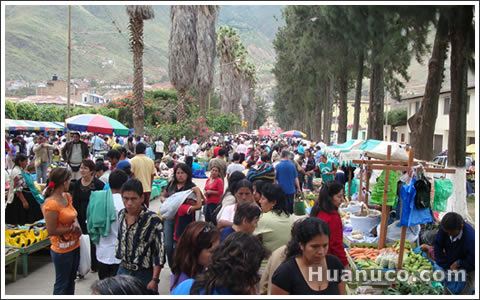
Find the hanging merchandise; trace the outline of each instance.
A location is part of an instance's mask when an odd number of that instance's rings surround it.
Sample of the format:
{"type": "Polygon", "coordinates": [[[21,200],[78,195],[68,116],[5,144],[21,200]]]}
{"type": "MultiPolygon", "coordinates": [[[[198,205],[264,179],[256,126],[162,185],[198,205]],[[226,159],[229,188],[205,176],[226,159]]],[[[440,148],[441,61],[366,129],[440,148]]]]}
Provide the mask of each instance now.
{"type": "Polygon", "coordinates": [[[427,180],[425,176],[421,175],[419,179],[415,182],[416,195],[415,196],[415,207],[418,209],[430,208],[430,197],[431,185],[429,181],[427,180]]]}
{"type": "MultiPolygon", "coordinates": [[[[397,171],[390,171],[389,176],[389,180],[387,196],[387,206],[396,206],[397,185],[400,175],[397,171]]],[[[381,175],[378,177],[377,182],[374,187],[371,196],[370,203],[373,204],[382,205],[383,203],[384,184],[385,180],[385,171],[382,171],[381,175]]]]}
{"type": "Polygon", "coordinates": [[[448,199],[451,195],[453,192],[453,184],[451,180],[447,178],[442,178],[444,179],[435,179],[434,183],[435,195],[434,194],[433,209],[434,211],[443,212],[445,212],[447,207],[448,199]]]}
{"type": "Polygon", "coordinates": [[[400,191],[400,195],[402,202],[402,210],[400,222],[400,226],[406,226],[408,227],[420,224],[428,224],[433,222],[430,208],[417,209],[415,205],[415,199],[416,193],[415,184],[418,179],[414,176],[410,184],[406,184],[402,186],[400,191]]]}

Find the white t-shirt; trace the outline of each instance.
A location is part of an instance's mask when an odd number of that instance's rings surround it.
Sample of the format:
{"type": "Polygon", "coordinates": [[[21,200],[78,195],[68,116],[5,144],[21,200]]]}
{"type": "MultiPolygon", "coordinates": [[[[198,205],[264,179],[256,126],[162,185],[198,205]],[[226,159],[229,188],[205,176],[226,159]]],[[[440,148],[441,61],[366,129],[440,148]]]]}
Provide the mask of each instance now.
{"type": "Polygon", "coordinates": [[[115,257],[115,249],[117,241],[118,225],[118,215],[119,211],[123,209],[124,205],[122,199],[121,194],[113,194],[113,200],[115,209],[115,213],[117,220],[111,223],[110,234],[106,237],[100,236],[99,243],[96,247],[96,256],[98,261],[104,264],[120,264],[121,260],[120,260],[115,257]]]}
{"type": "Polygon", "coordinates": [[[225,220],[233,223],[234,216],[235,212],[236,204],[232,204],[225,207],[220,218],[220,220],[225,220]]]}
{"type": "Polygon", "coordinates": [[[155,144],[156,145],[155,152],[164,152],[164,142],[162,141],[156,141],[155,144]]]}
{"type": "Polygon", "coordinates": [[[200,147],[198,143],[194,143],[190,145],[190,149],[191,148],[193,152],[198,153],[198,151],[199,147],[200,147]]]}
{"type": "Polygon", "coordinates": [[[184,149],[184,154],[187,158],[189,156],[193,156],[193,151],[191,146],[186,146],[184,149]]]}
{"type": "Polygon", "coordinates": [[[245,168],[242,164],[236,163],[231,163],[227,168],[226,174],[231,175],[233,172],[238,171],[242,172],[246,169],[245,168]]]}

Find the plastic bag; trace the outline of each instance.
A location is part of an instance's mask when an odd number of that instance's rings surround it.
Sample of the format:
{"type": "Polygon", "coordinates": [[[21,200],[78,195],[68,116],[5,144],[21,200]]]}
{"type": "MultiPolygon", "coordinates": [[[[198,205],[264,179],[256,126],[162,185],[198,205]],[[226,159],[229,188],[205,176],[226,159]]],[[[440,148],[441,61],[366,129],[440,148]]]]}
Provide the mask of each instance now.
{"type": "Polygon", "coordinates": [[[416,191],[414,185],[417,180],[414,176],[410,184],[402,186],[400,192],[400,196],[402,200],[402,210],[400,222],[400,226],[406,226],[408,227],[420,224],[428,224],[433,222],[430,208],[420,209],[415,209],[415,199],[416,191]]]}
{"type": "Polygon", "coordinates": [[[90,246],[90,239],[88,234],[82,234],[80,237],[80,259],[78,268],[77,273],[80,275],[84,276],[89,272],[91,267],[90,246]]]}
{"type": "Polygon", "coordinates": [[[448,199],[451,195],[453,191],[453,184],[451,180],[447,178],[443,179],[436,179],[434,182],[435,196],[434,194],[433,209],[434,211],[443,212],[445,212],[447,207],[448,199]]]}
{"type": "Polygon", "coordinates": [[[196,195],[192,190],[188,190],[186,191],[178,192],[172,195],[166,199],[164,203],[162,203],[162,204],[159,211],[160,215],[165,219],[174,219],[177,212],[179,208],[185,201],[188,198],[196,200],[196,195]]]}
{"type": "MultiPolygon", "coordinates": [[[[399,179],[400,175],[397,171],[390,171],[389,174],[388,190],[387,195],[387,206],[396,206],[397,187],[397,183],[399,179]]],[[[369,202],[372,204],[383,205],[383,199],[385,180],[385,171],[383,171],[377,181],[373,189],[370,200],[369,202]]]]}

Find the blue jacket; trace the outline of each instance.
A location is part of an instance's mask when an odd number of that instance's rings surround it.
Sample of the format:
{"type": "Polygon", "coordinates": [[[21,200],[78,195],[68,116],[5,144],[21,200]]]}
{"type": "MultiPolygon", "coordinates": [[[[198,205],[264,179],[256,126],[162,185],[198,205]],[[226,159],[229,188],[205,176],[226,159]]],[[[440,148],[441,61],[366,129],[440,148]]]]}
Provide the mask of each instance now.
{"type": "Polygon", "coordinates": [[[464,222],[463,233],[461,239],[452,243],[449,236],[440,227],[434,242],[434,251],[436,263],[446,270],[449,269],[451,264],[458,260],[459,262],[459,268],[464,269],[468,272],[475,270],[475,231],[468,223],[464,222]]]}

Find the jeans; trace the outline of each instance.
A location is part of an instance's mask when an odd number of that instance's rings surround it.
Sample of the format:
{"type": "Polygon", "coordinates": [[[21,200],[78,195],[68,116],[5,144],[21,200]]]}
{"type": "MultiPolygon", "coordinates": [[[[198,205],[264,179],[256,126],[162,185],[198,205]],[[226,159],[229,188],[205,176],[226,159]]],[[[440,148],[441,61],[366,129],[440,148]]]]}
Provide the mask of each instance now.
{"type": "Polygon", "coordinates": [[[171,268],[173,264],[173,255],[174,251],[173,244],[173,237],[175,222],[175,220],[164,219],[164,233],[165,241],[164,245],[168,263],[169,267],[171,268]]]}
{"type": "Polygon", "coordinates": [[[294,197],[295,194],[287,194],[286,197],[287,195],[286,210],[291,214],[293,214],[294,197]]]}
{"type": "Polygon", "coordinates": [[[101,280],[108,277],[114,277],[117,273],[119,268],[119,264],[105,264],[99,261],[98,262],[98,275],[100,280],[101,280]]]}
{"type": "Polygon", "coordinates": [[[212,203],[207,203],[204,207],[205,222],[211,222],[215,224],[216,222],[216,220],[213,220],[213,218],[211,216],[213,212],[218,206],[220,204],[212,203]]]}
{"type": "Polygon", "coordinates": [[[117,275],[130,275],[140,280],[145,286],[146,287],[153,277],[153,267],[147,268],[149,269],[142,268],[138,270],[134,271],[135,270],[129,270],[125,268],[120,264],[119,268],[118,269],[117,275]]]}
{"type": "Polygon", "coordinates": [[[51,250],[51,254],[52,260],[54,264],[56,277],[55,281],[53,295],[74,295],[75,289],[75,283],[76,273],[79,265],[80,255],[80,249],[79,247],[74,250],[66,253],[58,253],[51,250]]]}
{"type": "Polygon", "coordinates": [[[314,191],[313,182],[313,175],[309,175],[311,176],[306,176],[307,178],[307,189],[311,190],[309,191],[314,191]]]}
{"type": "Polygon", "coordinates": [[[46,183],[47,181],[47,171],[49,164],[49,162],[44,162],[34,169],[36,169],[36,179],[37,183],[46,183]]]}

